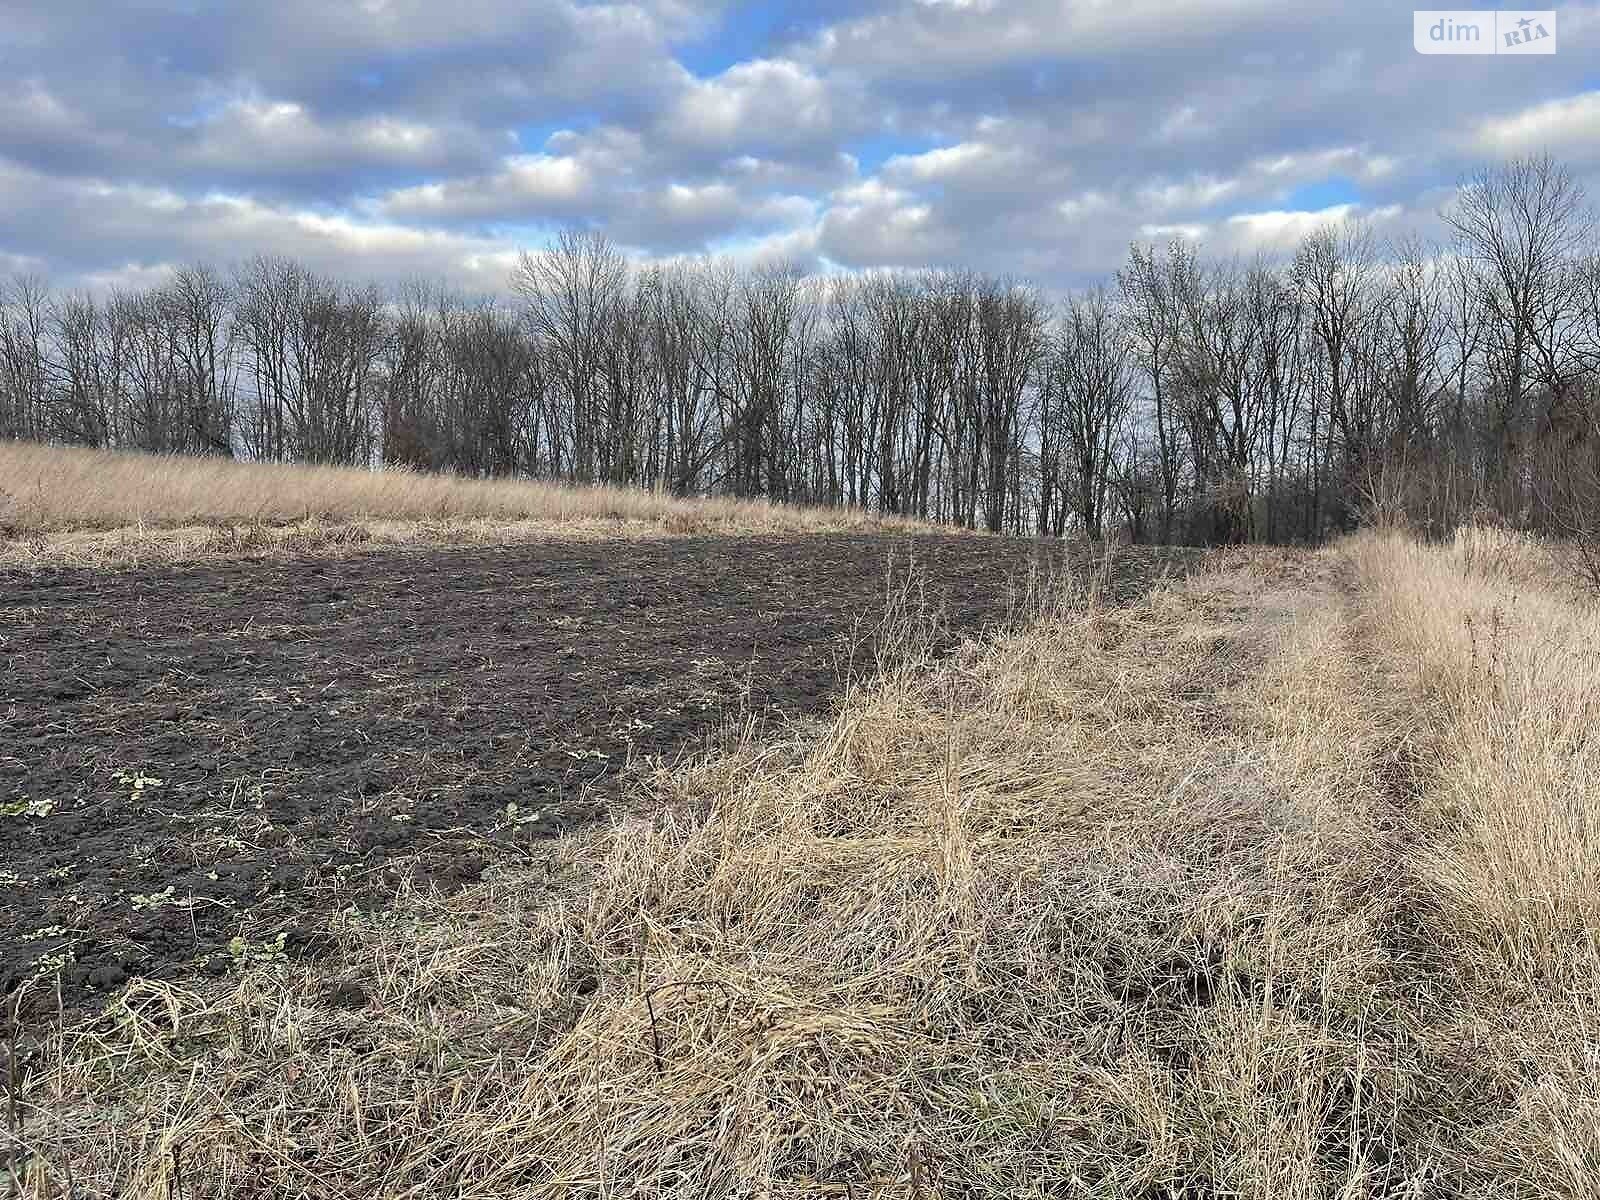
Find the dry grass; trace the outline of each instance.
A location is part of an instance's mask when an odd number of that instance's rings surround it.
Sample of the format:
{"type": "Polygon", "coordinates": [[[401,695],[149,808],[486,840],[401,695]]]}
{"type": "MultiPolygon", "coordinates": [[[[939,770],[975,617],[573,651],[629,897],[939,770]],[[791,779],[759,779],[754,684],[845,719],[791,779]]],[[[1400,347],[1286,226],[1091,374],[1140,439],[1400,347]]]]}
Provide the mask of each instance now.
{"type": "Polygon", "coordinates": [[[914,523],[851,511],[818,509],[730,499],[684,500],[634,489],[576,487],[528,481],[484,481],[398,470],[370,471],[88,450],[0,441],[0,566],[59,563],[123,565],[253,553],[336,553],[364,545],[514,541],[543,536],[604,537],[723,532],[772,533],[915,527],[914,523]]]}
{"type": "Polygon", "coordinates": [[[1429,549],[1397,537],[1363,537],[1349,551],[1364,590],[1364,619],[1385,633],[1393,669],[1417,703],[1418,723],[1433,732],[1436,767],[1418,796],[1422,836],[1413,854],[1417,872],[1432,898],[1435,925],[1455,951],[1462,1007],[1461,1034],[1475,1039],[1503,1076],[1504,1112],[1469,1139],[1484,1161],[1523,1183],[1525,1196],[1600,1196],[1600,908],[1600,609],[1571,597],[1561,577],[1540,577],[1545,549],[1521,542],[1508,548],[1492,533],[1460,536],[1449,550],[1429,549]],[[1496,541],[1501,553],[1484,554],[1484,540],[1496,541]]]}
{"type": "Polygon", "coordinates": [[[1442,854],[1429,864],[1461,921],[1486,953],[1534,981],[1564,975],[1575,951],[1586,969],[1593,952],[1591,934],[1600,927],[1600,737],[1600,611],[1539,586],[1532,570],[1511,568],[1499,557],[1486,564],[1470,537],[1443,553],[1397,538],[1366,537],[1353,545],[1350,553],[1365,586],[1365,610],[1370,623],[1387,632],[1397,661],[1417,664],[1410,682],[1439,738],[1437,778],[1423,796],[1431,819],[1448,831],[1442,854]]]}
{"type": "Polygon", "coordinates": [[[911,645],[881,677],[856,687],[827,727],[764,743],[751,739],[640,783],[640,816],[553,847],[543,864],[496,869],[482,886],[450,899],[407,892],[389,915],[347,914],[336,926],[342,953],[319,967],[261,963],[224,982],[131,985],[101,1019],[53,1036],[20,1091],[29,1157],[19,1194],[84,1196],[856,1197],[1579,1197],[1600,1195],[1600,1104],[1590,1070],[1597,1033],[1596,888],[1593,616],[1475,569],[1464,551],[1373,536],[1316,559],[1252,551],[1123,610],[1057,592],[1033,622],[933,666],[911,645]],[[336,1008],[340,986],[368,997],[366,1012],[336,1008]]]}

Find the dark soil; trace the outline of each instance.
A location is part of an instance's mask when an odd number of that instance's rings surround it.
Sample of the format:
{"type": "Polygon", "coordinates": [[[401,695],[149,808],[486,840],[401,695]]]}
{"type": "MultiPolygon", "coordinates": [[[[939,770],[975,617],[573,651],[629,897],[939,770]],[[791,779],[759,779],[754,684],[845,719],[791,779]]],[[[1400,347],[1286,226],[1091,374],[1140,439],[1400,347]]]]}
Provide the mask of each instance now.
{"type": "MultiPolygon", "coordinates": [[[[731,714],[792,717],[824,710],[851,658],[870,668],[872,648],[861,643],[883,613],[887,560],[914,557],[955,639],[1007,617],[1009,582],[1052,551],[1026,541],[966,536],[823,535],[806,537],[706,538],[378,552],[342,560],[253,560],[161,570],[0,573],[0,995],[36,978],[26,1008],[53,1007],[57,967],[66,1004],[75,1007],[135,976],[223,970],[250,953],[315,954],[328,912],[382,906],[406,871],[447,889],[477,880],[485,866],[571,826],[603,817],[618,798],[620,769],[632,758],[672,758],[720,729],[731,714]]],[[[1150,554],[1127,556],[1122,586],[1138,589],[1161,564],[1150,554]]]]}

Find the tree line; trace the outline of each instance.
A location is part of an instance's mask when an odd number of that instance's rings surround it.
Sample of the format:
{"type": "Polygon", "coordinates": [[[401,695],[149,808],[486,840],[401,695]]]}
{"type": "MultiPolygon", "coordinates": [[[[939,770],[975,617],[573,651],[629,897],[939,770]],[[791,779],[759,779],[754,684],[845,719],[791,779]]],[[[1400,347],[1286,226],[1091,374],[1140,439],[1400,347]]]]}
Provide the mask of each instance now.
{"type": "Polygon", "coordinates": [[[287,258],[257,257],[227,272],[195,265],[144,291],[57,295],[35,277],[0,285],[0,436],[177,453],[644,486],[683,495],[727,494],[866,509],[997,531],[1177,542],[1318,541],[1377,509],[1437,533],[1484,511],[1526,526],[1578,534],[1600,527],[1600,253],[1592,210],[1573,173],[1541,156],[1485,168],[1463,182],[1445,216],[1447,242],[1381,241],[1368,226],[1346,221],[1312,232],[1287,261],[1208,258],[1189,242],[1135,246],[1112,280],[1055,301],[1024,280],[953,270],[810,276],[791,266],[743,268],[719,259],[637,266],[600,232],[570,231],[519,257],[508,300],[467,300],[424,280],[386,292],[322,276],[287,258]]]}

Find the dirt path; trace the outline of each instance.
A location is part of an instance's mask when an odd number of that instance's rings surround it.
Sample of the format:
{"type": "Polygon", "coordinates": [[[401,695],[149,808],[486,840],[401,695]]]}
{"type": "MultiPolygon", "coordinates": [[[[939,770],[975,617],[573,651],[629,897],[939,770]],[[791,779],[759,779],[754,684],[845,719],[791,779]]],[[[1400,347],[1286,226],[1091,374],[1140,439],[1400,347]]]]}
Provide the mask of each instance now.
{"type": "MultiPolygon", "coordinates": [[[[60,965],[68,998],[117,987],[127,975],[228,968],[234,935],[270,949],[281,932],[287,954],[315,951],[317,916],[347,906],[374,907],[394,891],[397,863],[446,888],[476,880],[490,857],[605,814],[626,760],[679,754],[741,710],[781,717],[815,713],[835,690],[854,643],[881,615],[888,558],[915,556],[956,637],[1006,616],[1006,582],[1041,554],[1032,542],[958,536],[829,535],[780,538],[705,538],[377,553],[344,560],[245,562],[158,571],[0,574],[0,936],[0,975],[6,990],[60,965]]],[[[1123,580],[1137,588],[1157,560],[1131,555],[1123,580]]]]}

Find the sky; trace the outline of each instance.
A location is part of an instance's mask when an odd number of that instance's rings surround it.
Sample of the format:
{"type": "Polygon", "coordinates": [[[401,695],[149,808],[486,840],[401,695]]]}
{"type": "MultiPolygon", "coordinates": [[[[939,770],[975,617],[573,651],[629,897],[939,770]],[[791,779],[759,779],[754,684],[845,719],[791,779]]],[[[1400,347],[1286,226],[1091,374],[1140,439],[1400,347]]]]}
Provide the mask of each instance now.
{"type": "Polygon", "coordinates": [[[1600,0],[1559,7],[1554,56],[1419,56],[1412,47],[1412,9],[1358,0],[779,0],[755,5],[698,0],[250,0],[0,0],[0,276],[30,272],[69,288],[139,287],[190,261],[227,266],[259,253],[292,255],[318,270],[365,283],[429,276],[476,295],[503,292],[520,248],[537,248],[563,227],[599,228],[641,261],[710,253],[825,270],[964,266],[1067,290],[1103,279],[1124,260],[1130,242],[1193,238],[1211,253],[1278,253],[1328,221],[1366,220],[1382,235],[1439,234],[1439,212],[1466,171],[1517,154],[1547,151],[1568,163],[1600,199],[1600,0]]]}

